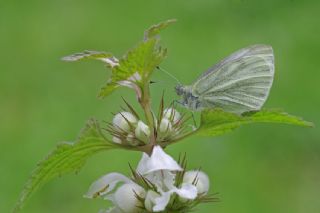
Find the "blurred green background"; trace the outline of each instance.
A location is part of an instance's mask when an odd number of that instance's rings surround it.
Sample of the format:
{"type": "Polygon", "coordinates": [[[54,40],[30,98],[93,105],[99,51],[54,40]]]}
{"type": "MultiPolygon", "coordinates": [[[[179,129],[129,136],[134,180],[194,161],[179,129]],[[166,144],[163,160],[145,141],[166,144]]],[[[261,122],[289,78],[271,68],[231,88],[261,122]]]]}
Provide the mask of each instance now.
{"type": "MultiPolygon", "coordinates": [[[[10,212],[24,184],[35,165],[61,140],[73,141],[88,118],[95,117],[101,120],[111,120],[111,112],[117,112],[121,104],[121,94],[137,106],[132,92],[122,88],[103,100],[98,100],[95,95],[107,78],[109,72],[98,62],[65,63],[59,60],[62,56],[87,49],[109,51],[120,56],[142,38],[143,31],[152,24],[171,18],[177,18],[178,22],[162,33],[162,42],[170,50],[163,67],[175,75],[184,83],[190,83],[210,66],[237,49],[256,43],[272,44],[276,57],[276,75],[274,84],[266,107],[282,108],[290,113],[302,116],[316,124],[320,118],[319,69],[320,45],[320,1],[278,0],[261,1],[245,0],[171,0],[153,1],[149,0],[131,1],[101,0],[90,1],[62,0],[49,1],[39,0],[22,1],[12,0],[1,0],[0,5],[0,144],[0,212],[10,212]]],[[[180,152],[188,152],[189,168],[201,167],[210,177],[212,185],[211,192],[219,192],[220,202],[198,206],[198,212],[277,213],[320,213],[320,131],[316,128],[310,129],[281,125],[260,124],[243,127],[230,134],[216,138],[191,138],[182,143],[170,147],[166,150],[176,158],[180,152]]],[[[99,154],[90,159],[79,175],[69,175],[51,182],[38,191],[29,201],[23,211],[27,213],[42,212],[96,212],[111,205],[107,201],[83,199],[82,195],[93,181],[107,172],[116,171],[129,174],[128,162],[135,166],[141,154],[124,151],[112,151],[99,154]]],[[[166,89],[167,101],[172,101],[174,81],[164,75],[156,73],[164,81],[153,86],[154,100],[156,106],[162,89],[166,89]]]]}

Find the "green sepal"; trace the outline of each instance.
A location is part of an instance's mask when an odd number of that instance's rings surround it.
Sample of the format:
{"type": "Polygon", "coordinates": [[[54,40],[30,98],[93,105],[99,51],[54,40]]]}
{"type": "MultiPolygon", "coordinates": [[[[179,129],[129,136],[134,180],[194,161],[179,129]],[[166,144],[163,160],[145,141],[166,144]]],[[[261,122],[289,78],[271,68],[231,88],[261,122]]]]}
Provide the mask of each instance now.
{"type": "Polygon", "coordinates": [[[29,197],[39,188],[50,180],[56,177],[59,177],[67,173],[77,173],[84,165],[87,159],[98,152],[112,149],[116,147],[112,142],[108,141],[102,133],[99,125],[96,120],[91,119],[87,123],[85,128],[81,132],[78,138],[75,142],[63,142],[57,145],[57,146],[44,160],[40,161],[35,169],[32,173],[24,188],[14,209],[13,212],[18,212],[22,207],[29,197]]]}

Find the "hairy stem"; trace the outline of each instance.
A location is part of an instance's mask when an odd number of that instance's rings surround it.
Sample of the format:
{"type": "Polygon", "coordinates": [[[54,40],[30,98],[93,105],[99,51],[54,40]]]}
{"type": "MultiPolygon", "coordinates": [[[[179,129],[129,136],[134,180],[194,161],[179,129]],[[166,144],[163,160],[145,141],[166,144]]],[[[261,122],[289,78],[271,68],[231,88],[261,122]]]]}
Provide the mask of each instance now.
{"type": "Polygon", "coordinates": [[[156,143],[155,125],[154,118],[151,107],[151,102],[150,91],[149,84],[150,86],[149,80],[144,83],[142,90],[142,96],[140,100],[139,101],[140,104],[143,109],[146,119],[147,123],[151,130],[149,148],[150,149],[146,150],[148,154],[151,154],[152,148],[156,143]]]}

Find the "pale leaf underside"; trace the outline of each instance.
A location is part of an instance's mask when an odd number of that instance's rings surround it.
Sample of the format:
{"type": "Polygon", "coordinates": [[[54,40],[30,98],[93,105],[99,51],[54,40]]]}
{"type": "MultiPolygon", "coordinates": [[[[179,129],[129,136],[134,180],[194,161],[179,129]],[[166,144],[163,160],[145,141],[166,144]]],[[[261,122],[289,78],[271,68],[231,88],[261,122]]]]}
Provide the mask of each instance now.
{"type": "Polygon", "coordinates": [[[77,61],[85,59],[89,59],[104,60],[110,58],[114,57],[113,56],[111,53],[103,52],[104,51],[99,51],[85,50],[85,51],[77,53],[67,56],[63,57],[62,60],[65,61],[71,61],[69,62],[77,61]]]}

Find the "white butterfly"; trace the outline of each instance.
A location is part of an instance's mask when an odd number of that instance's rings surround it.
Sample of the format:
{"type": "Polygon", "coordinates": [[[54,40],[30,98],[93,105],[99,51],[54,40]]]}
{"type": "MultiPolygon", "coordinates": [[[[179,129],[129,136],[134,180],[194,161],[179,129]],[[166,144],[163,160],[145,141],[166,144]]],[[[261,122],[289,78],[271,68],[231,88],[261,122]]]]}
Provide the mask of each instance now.
{"type": "Polygon", "coordinates": [[[228,57],[224,59],[204,73],[194,82],[190,85],[186,86],[180,85],[180,84],[176,86],[176,93],[182,97],[181,104],[193,111],[198,111],[207,108],[221,108],[226,111],[240,114],[244,112],[260,110],[267,98],[273,82],[274,74],[274,57],[272,47],[267,45],[254,45],[239,50],[228,57]]]}

